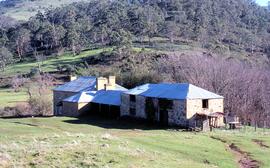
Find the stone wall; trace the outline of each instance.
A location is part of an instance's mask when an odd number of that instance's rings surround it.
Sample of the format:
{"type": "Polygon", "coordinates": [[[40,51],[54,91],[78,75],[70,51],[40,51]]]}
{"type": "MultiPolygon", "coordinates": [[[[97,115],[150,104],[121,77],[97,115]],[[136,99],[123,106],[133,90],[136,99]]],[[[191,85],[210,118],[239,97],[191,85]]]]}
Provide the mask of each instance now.
{"type": "MultiPolygon", "coordinates": [[[[185,127],[192,126],[194,122],[194,118],[196,113],[201,113],[208,114],[214,112],[223,112],[223,99],[209,99],[208,102],[208,109],[203,109],[202,106],[202,99],[194,99],[190,100],[173,100],[173,109],[168,109],[168,124],[172,126],[174,125],[181,126],[185,127]]],[[[135,105],[136,109],[136,113],[135,117],[146,119],[146,98],[142,96],[136,96],[136,103],[135,105]]],[[[122,94],[121,99],[121,105],[120,110],[121,112],[121,116],[130,116],[130,95],[126,94],[122,94]]],[[[159,116],[158,98],[151,98],[153,102],[155,107],[157,106],[155,113],[155,121],[160,121],[159,116]]],[[[220,126],[224,125],[223,121],[223,117],[222,117],[218,119],[218,125],[220,126]]]]}
{"type": "Polygon", "coordinates": [[[63,102],[63,110],[62,115],[65,116],[73,117],[77,117],[83,113],[88,111],[89,109],[90,111],[90,103],[81,103],[67,102],[63,102]]]}
{"type": "Polygon", "coordinates": [[[208,109],[203,109],[202,106],[202,99],[188,99],[187,102],[187,119],[189,119],[193,117],[196,113],[202,113],[207,114],[215,112],[222,112],[224,111],[223,104],[223,99],[209,99],[208,102],[208,109]]]}
{"type": "Polygon", "coordinates": [[[224,112],[224,99],[209,99],[209,111],[212,112],[224,112]]]}
{"type": "MultiPolygon", "coordinates": [[[[171,125],[177,125],[186,126],[187,121],[186,118],[186,101],[184,100],[174,100],[173,103],[173,107],[172,109],[168,109],[168,124],[171,125]]],[[[136,105],[135,103],[136,111],[136,116],[134,116],[134,117],[146,119],[146,98],[142,96],[136,96],[136,105]]],[[[130,96],[126,94],[122,94],[121,97],[121,107],[120,105],[121,116],[130,116],[129,110],[130,108],[130,96]]],[[[155,113],[155,121],[159,121],[159,114],[158,99],[156,98],[151,98],[155,106],[157,107],[155,113]]]]}
{"type": "Polygon", "coordinates": [[[136,96],[136,117],[146,119],[145,106],[145,97],[141,96],[136,96]]]}
{"type": "Polygon", "coordinates": [[[168,111],[168,121],[169,125],[174,126],[172,125],[183,126],[185,127],[187,122],[186,115],[186,101],[184,100],[174,100],[173,103],[173,109],[168,111]]]}
{"type": "MultiPolygon", "coordinates": [[[[145,97],[141,96],[135,96],[136,100],[135,104],[132,106],[134,106],[136,110],[136,114],[135,117],[142,118],[146,119],[145,110],[145,97]]],[[[130,95],[126,94],[122,94],[121,97],[120,114],[120,116],[130,116],[130,108],[132,105],[130,101],[130,95]]]]}
{"type": "MultiPolygon", "coordinates": [[[[187,112],[186,116],[189,121],[189,125],[193,125],[194,121],[193,120],[196,113],[200,113],[209,114],[215,112],[224,112],[224,110],[223,99],[209,99],[208,102],[208,108],[206,109],[202,108],[202,99],[188,99],[186,105],[186,112],[187,112]]],[[[223,118],[224,117],[220,117],[218,120],[218,126],[222,126],[224,125],[223,118]]]]}
{"type": "Polygon", "coordinates": [[[53,105],[54,109],[53,109],[54,111],[54,115],[60,115],[58,114],[62,112],[58,111],[60,109],[57,109],[57,104],[63,100],[64,99],[74,95],[78,93],[71,92],[55,91],[53,91],[53,105]]]}
{"type": "Polygon", "coordinates": [[[120,113],[120,116],[129,116],[130,101],[130,98],[128,94],[122,94],[121,97],[120,113]]]}

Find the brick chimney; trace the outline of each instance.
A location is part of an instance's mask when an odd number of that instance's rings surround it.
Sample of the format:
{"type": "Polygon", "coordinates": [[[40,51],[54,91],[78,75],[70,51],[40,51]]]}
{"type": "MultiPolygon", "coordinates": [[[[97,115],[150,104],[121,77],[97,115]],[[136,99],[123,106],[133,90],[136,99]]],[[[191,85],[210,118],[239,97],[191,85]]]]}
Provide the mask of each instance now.
{"type": "Polygon", "coordinates": [[[116,77],[114,76],[109,76],[109,78],[108,79],[104,77],[98,77],[97,80],[96,89],[99,90],[115,90],[116,81],[116,77]]]}
{"type": "Polygon", "coordinates": [[[116,77],[114,76],[109,76],[108,80],[107,89],[108,90],[114,90],[115,89],[116,81],[116,77]]]}
{"type": "Polygon", "coordinates": [[[105,89],[106,85],[107,87],[108,82],[107,78],[102,77],[98,77],[96,81],[96,88],[97,90],[101,90],[105,89]]]}
{"type": "Polygon", "coordinates": [[[70,75],[69,77],[69,81],[73,81],[77,79],[77,76],[74,75],[70,75]]]}

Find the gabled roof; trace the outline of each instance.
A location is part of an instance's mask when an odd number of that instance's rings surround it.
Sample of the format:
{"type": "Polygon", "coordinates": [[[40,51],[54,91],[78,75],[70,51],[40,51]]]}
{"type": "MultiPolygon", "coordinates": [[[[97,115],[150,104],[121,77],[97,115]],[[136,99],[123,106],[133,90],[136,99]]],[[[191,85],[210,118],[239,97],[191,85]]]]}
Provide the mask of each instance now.
{"type": "MultiPolygon", "coordinates": [[[[57,87],[52,90],[56,91],[59,91],[74,92],[91,91],[95,90],[96,86],[96,77],[90,76],[89,77],[83,76],[84,77],[79,77],[79,78],[75,80],[64,84],[57,87]]],[[[127,91],[127,89],[117,84],[116,83],[115,90],[127,91]]]]}
{"type": "Polygon", "coordinates": [[[98,91],[95,91],[81,92],[73,96],[67,98],[62,101],[65,102],[82,103],[87,103],[91,102],[96,103],[109,105],[113,105],[120,106],[121,102],[121,94],[123,91],[110,90],[104,91],[106,90],[102,90],[98,91]]]}
{"type": "Polygon", "coordinates": [[[52,90],[56,91],[62,91],[73,92],[77,92],[89,90],[94,90],[96,85],[96,77],[95,77],[89,76],[91,77],[79,77],[79,78],[75,80],[64,84],[57,87],[52,90]]]}
{"type": "Polygon", "coordinates": [[[221,96],[191,84],[185,83],[174,83],[176,84],[170,83],[162,83],[160,84],[145,84],[137,87],[126,92],[124,93],[134,95],[139,95],[147,97],[161,98],[172,99],[177,99],[181,100],[188,99],[215,99],[224,98],[221,96]]]}

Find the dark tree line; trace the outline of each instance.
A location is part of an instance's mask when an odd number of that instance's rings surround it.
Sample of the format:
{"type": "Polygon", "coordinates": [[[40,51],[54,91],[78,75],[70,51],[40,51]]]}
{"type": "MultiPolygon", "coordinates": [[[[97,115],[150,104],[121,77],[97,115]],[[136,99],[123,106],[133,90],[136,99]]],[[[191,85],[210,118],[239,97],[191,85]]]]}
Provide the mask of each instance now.
{"type": "Polygon", "coordinates": [[[98,1],[94,0],[86,3],[77,3],[60,8],[53,9],[49,9],[44,13],[39,12],[36,16],[24,23],[11,24],[8,26],[1,26],[2,25],[8,25],[8,19],[1,19],[1,22],[6,22],[6,24],[0,24],[0,46],[1,50],[7,50],[14,55],[14,58],[19,61],[30,56],[35,52],[41,52],[46,55],[50,55],[53,53],[60,53],[66,50],[70,50],[75,54],[79,53],[83,48],[96,47],[111,45],[115,46],[129,45],[133,41],[142,41],[148,39],[150,44],[153,37],[167,37],[171,43],[181,40],[197,41],[202,47],[209,48],[219,48],[227,50],[242,50],[250,52],[258,52],[270,53],[270,15],[267,9],[260,7],[250,0],[150,0],[114,0],[116,1],[102,0],[98,1]]]}

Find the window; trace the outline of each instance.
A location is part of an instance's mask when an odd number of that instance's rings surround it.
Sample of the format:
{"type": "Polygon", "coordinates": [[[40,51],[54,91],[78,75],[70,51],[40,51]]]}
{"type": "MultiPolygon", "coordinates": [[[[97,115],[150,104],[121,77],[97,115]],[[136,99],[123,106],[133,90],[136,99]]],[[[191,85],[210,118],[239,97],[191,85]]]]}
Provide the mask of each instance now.
{"type": "Polygon", "coordinates": [[[208,99],[203,99],[202,102],[202,108],[203,108],[207,109],[208,107],[208,99]]]}
{"type": "Polygon", "coordinates": [[[135,102],[136,100],[136,99],[135,95],[130,95],[130,101],[135,102]]]}

